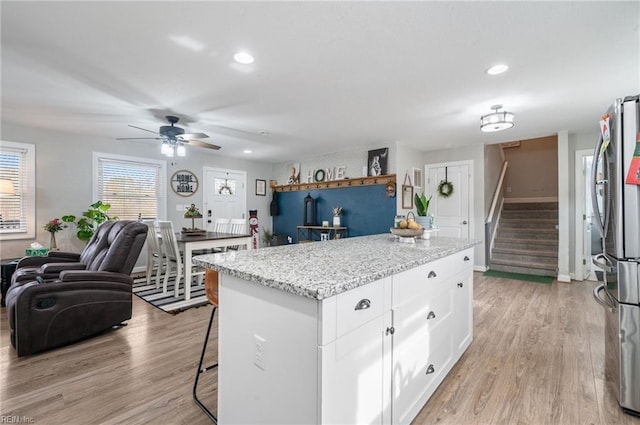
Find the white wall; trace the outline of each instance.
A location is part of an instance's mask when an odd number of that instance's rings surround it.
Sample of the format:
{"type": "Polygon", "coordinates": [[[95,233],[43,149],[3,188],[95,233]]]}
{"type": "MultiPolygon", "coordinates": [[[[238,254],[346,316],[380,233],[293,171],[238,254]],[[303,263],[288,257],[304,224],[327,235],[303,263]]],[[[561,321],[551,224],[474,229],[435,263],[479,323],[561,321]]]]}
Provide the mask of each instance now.
{"type": "MultiPolygon", "coordinates": [[[[406,173],[408,173],[412,181],[412,185],[417,184],[413,180],[413,168],[418,168],[422,170],[424,182],[424,171],[423,152],[406,146],[398,145],[396,151],[397,186],[396,194],[397,208],[397,214],[406,215],[410,211],[416,212],[415,204],[413,209],[402,209],[402,186],[404,182],[406,173]]],[[[419,189],[414,189],[414,196],[416,191],[422,194],[425,190],[424,186],[419,189]]]]}
{"type": "MultiPolygon", "coordinates": [[[[493,198],[500,176],[505,158],[500,144],[494,144],[484,146],[484,184],[485,188],[484,197],[484,220],[488,217],[489,212],[493,198]]],[[[480,197],[480,194],[475,195],[480,197]]]]}
{"type": "MultiPolygon", "coordinates": [[[[1,139],[5,141],[32,143],[36,145],[36,238],[12,241],[3,241],[1,245],[0,258],[18,257],[24,255],[25,249],[35,240],[45,247],[49,247],[49,234],[41,228],[51,219],[67,214],[78,215],[96,200],[92,199],[92,155],[93,151],[153,159],[168,159],[159,153],[159,148],[155,141],[121,141],[100,137],[89,138],[78,135],[25,127],[3,122],[1,139]]],[[[188,169],[196,175],[201,185],[197,192],[191,197],[183,197],[176,195],[168,186],[167,217],[162,218],[174,221],[176,228],[188,223],[183,217],[183,213],[176,211],[176,204],[194,203],[199,206],[203,205],[202,175],[204,166],[243,170],[247,172],[247,209],[258,209],[258,215],[262,226],[272,227],[268,209],[270,200],[270,196],[255,196],[255,179],[272,179],[272,164],[224,157],[222,152],[187,147],[187,157],[179,159],[178,164],[167,163],[167,183],[175,171],[182,169],[188,169]]],[[[59,249],[79,252],[84,245],[66,228],[56,235],[59,249]]]]}

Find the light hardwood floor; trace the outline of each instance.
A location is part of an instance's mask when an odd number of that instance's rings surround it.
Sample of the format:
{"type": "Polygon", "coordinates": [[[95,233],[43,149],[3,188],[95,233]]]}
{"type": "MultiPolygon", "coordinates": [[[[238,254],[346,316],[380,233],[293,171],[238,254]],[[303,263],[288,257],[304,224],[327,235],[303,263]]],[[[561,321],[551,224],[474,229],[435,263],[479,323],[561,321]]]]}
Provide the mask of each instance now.
{"type": "MultiPolygon", "coordinates": [[[[567,424],[640,424],[640,419],[623,413],[604,385],[603,311],[592,298],[593,282],[555,283],[548,285],[485,277],[476,272],[474,286],[474,342],[417,417],[413,424],[472,425],[492,424],[567,424]]],[[[191,388],[211,306],[191,309],[175,316],[169,315],[134,297],[134,315],[127,326],[77,344],[38,355],[18,359],[9,343],[8,326],[5,308],[0,310],[0,422],[4,414],[30,418],[34,424],[206,424],[210,422],[192,401],[191,388]]],[[[214,400],[216,371],[202,376],[202,399],[214,400]]],[[[214,335],[207,364],[214,360],[217,342],[214,335]]]]}

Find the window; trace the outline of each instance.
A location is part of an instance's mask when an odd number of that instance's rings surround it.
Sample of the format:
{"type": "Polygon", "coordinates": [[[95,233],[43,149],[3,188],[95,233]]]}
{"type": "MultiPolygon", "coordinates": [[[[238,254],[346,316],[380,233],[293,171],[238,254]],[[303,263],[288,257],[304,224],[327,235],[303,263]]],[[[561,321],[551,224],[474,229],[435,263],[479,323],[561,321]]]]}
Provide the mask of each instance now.
{"type": "Polygon", "coordinates": [[[4,189],[0,195],[0,240],[23,239],[35,238],[35,145],[31,144],[1,141],[0,146],[0,177],[4,189]]]}
{"type": "Polygon", "coordinates": [[[141,158],[128,157],[101,153],[94,153],[94,174],[96,178],[94,182],[94,198],[111,205],[108,214],[123,219],[163,219],[166,215],[166,162],[141,158]]]}

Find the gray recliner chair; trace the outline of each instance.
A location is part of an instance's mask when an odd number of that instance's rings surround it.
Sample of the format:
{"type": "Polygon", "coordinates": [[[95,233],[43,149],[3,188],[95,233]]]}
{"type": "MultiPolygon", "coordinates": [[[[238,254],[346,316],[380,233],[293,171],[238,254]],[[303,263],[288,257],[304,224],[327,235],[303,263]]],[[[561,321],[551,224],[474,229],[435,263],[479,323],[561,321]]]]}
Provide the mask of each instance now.
{"type": "Polygon", "coordinates": [[[11,331],[11,342],[19,356],[29,355],[78,341],[106,330],[131,318],[132,308],[132,288],[133,280],[130,275],[146,240],[147,226],[141,222],[126,220],[104,222],[96,231],[82,253],[51,252],[47,257],[24,257],[18,264],[6,297],[7,312],[11,331]]]}

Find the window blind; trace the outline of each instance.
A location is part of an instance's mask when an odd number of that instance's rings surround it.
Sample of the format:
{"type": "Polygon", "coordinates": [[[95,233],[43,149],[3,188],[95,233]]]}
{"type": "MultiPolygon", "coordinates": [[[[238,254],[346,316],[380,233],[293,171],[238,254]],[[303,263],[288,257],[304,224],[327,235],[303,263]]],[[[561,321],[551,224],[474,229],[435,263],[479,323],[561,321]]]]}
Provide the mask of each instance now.
{"type": "Polygon", "coordinates": [[[157,164],[123,160],[101,157],[98,161],[98,174],[97,190],[99,199],[111,205],[108,214],[122,219],[157,218],[159,214],[159,205],[164,201],[165,191],[161,177],[161,166],[157,164]]]}
{"type": "Polygon", "coordinates": [[[0,194],[0,234],[26,233],[28,228],[29,197],[27,195],[28,179],[27,170],[28,172],[27,156],[28,150],[15,147],[8,147],[4,145],[0,147],[0,179],[10,180],[16,193],[12,195],[6,194],[0,194]]]}

